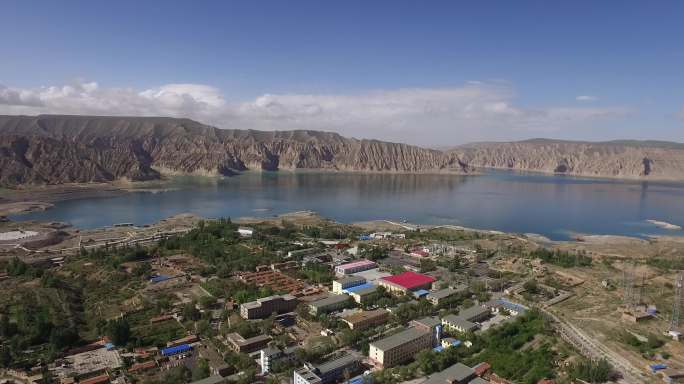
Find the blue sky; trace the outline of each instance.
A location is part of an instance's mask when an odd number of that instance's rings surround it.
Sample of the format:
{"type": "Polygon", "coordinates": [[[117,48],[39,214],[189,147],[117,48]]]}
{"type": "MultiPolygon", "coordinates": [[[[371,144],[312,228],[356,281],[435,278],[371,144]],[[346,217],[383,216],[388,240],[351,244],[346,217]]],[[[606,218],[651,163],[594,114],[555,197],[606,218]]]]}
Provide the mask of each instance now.
{"type": "Polygon", "coordinates": [[[560,3],[544,1],[422,2],[410,1],[322,1],[176,2],[9,1],[0,4],[0,113],[57,113],[126,114],[186,116],[221,127],[232,128],[333,130],[349,136],[377,138],[428,145],[449,145],[482,140],[510,140],[538,137],[596,140],[631,138],[684,141],[684,1],[577,1],[560,3]]]}

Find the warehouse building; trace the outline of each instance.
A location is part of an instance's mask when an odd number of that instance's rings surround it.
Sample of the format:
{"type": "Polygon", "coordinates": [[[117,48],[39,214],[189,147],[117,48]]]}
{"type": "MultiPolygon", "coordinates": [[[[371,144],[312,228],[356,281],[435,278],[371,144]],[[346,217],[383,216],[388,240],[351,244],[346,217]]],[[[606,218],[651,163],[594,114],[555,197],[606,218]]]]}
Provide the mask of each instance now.
{"type": "Polygon", "coordinates": [[[377,264],[375,262],[364,259],[358,260],[353,262],[340,265],[335,267],[335,273],[342,276],[377,268],[377,264]]]}
{"type": "Polygon", "coordinates": [[[297,306],[299,302],[297,298],[288,294],[286,295],[265,297],[251,302],[245,303],[240,306],[240,316],[246,319],[261,319],[269,317],[272,313],[281,314],[293,311],[297,306]]]}
{"type": "Polygon", "coordinates": [[[406,294],[414,291],[423,290],[429,290],[433,282],[437,281],[433,277],[413,272],[403,272],[403,273],[396,275],[383,278],[378,281],[379,285],[384,287],[387,291],[395,293],[406,294]]]}
{"type": "Polygon", "coordinates": [[[315,316],[322,314],[333,312],[347,307],[351,300],[350,296],[343,294],[341,295],[333,295],[323,299],[312,302],[309,305],[309,313],[315,316]]]}
{"type": "Polygon", "coordinates": [[[333,281],[332,288],[332,292],[337,294],[341,294],[346,289],[361,285],[366,284],[366,279],[362,277],[358,276],[346,276],[346,277],[333,281]]]}
{"type": "Polygon", "coordinates": [[[363,330],[386,323],[389,318],[390,313],[384,309],[376,309],[378,310],[366,311],[361,311],[341,318],[341,320],[347,324],[351,330],[363,330]]]}

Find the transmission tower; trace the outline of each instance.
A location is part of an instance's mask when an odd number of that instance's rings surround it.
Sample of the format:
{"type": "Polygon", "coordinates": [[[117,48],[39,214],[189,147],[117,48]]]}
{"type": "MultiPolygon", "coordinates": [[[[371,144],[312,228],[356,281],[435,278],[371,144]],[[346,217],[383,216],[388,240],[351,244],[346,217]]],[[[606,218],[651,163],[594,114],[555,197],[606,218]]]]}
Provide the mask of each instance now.
{"type": "Polygon", "coordinates": [[[671,330],[678,330],[680,325],[680,315],[683,297],[684,295],[684,274],[680,273],[677,277],[675,281],[675,287],[674,285],[675,293],[673,307],[671,322],[670,327],[671,330]]]}
{"type": "Polygon", "coordinates": [[[625,266],[623,273],[623,280],[624,300],[624,304],[626,308],[631,308],[634,306],[635,296],[634,280],[634,276],[633,271],[634,267],[633,265],[631,270],[628,270],[629,266],[625,266]]]}

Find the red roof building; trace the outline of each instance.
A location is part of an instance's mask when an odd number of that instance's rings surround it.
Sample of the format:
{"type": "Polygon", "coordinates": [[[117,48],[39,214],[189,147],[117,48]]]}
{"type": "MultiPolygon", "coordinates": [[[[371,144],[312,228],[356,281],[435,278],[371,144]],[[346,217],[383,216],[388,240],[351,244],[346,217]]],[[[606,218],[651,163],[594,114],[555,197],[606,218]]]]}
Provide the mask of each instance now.
{"type": "Polygon", "coordinates": [[[416,249],[411,252],[410,255],[414,257],[429,257],[429,253],[421,249],[416,249]]]}
{"type": "Polygon", "coordinates": [[[413,272],[404,272],[400,274],[383,278],[379,282],[380,286],[382,286],[390,292],[397,292],[406,293],[409,291],[414,291],[422,289],[430,289],[432,283],[436,281],[435,279],[429,276],[413,272]]]}
{"type": "Polygon", "coordinates": [[[484,375],[486,373],[491,369],[491,365],[487,362],[483,362],[473,367],[474,371],[475,369],[475,374],[480,377],[484,375]]]}
{"type": "Polygon", "coordinates": [[[142,371],[150,369],[156,368],[156,362],[153,360],[145,362],[133,364],[129,369],[128,372],[133,372],[142,371]]]}
{"type": "Polygon", "coordinates": [[[105,374],[106,375],[102,375],[90,378],[83,380],[79,380],[79,384],[99,384],[110,383],[109,375],[105,374]]]}

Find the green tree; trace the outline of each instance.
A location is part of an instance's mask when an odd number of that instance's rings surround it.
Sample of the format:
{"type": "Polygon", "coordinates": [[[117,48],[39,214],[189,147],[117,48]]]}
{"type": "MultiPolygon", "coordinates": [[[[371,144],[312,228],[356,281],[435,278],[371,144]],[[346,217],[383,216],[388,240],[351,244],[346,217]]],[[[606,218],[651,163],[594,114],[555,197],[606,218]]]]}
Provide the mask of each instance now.
{"type": "Polygon", "coordinates": [[[215,298],[211,296],[202,296],[199,301],[200,306],[204,309],[207,309],[213,307],[217,302],[216,298],[215,298]]]}
{"type": "Polygon", "coordinates": [[[206,359],[199,359],[196,365],[192,371],[192,380],[197,381],[209,377],[210,373],[210,368],[208,363],[206,359]]]}
{"type": "Polygon", "coordinates": [[[107,334],[115,345],[120,346],[126,345],[130,338],[131,333],[130,326],[128,322],[124,317],[120,319],[115,319],[109,321],[106,328],[107,334]]]}
{"type": "Polygon", "coordinates": [[[16,258],[11,259],[6,268],[7,273],[11,276],[20,276],[26,274],[28,270],[28,265],[21,260],[17,256],[16,258]]]}
{"type": "Polygon", "coordinates": [[[0,349],[0,367],[7,368],[11,366],[12,360],[12,355],[9,349],[9,346],[6,345],[0,349]]]}
{"type": "Polygon", "coordinates": [[[194,302],[190,303],[187,303],[183,308],[182,314],[184,319],[189,320],[196,321],[200,319],[201,315],[194,302]]]}

